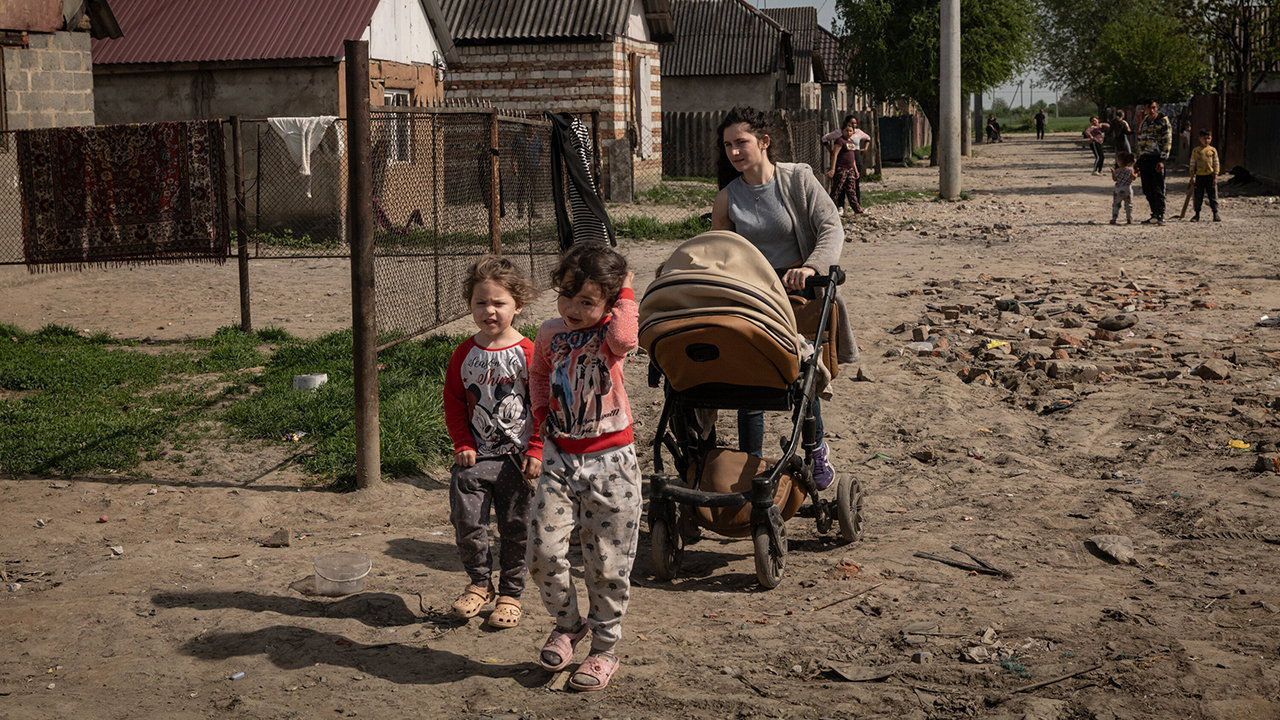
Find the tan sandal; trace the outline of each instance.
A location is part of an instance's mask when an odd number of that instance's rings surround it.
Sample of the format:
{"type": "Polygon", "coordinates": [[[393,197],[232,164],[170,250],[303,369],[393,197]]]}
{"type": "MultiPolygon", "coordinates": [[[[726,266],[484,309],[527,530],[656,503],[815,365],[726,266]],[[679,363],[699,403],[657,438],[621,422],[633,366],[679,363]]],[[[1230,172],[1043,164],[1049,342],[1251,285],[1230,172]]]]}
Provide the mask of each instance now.
{"type": "Polygon", "coordinates": [[[470,585],[455,600],[452,605],[452,610],[459,618],[468,619],[477,615],[493,598],[494,592],[489,588],[470,585]]]}
{"type": "Polygon", "coordinates": [[[486,622],[489,627],[500,629],[507,629],[517,627],[523,613],[519,599],[507,596],[499,596],[494,609],[490,614],[486,622]]]}

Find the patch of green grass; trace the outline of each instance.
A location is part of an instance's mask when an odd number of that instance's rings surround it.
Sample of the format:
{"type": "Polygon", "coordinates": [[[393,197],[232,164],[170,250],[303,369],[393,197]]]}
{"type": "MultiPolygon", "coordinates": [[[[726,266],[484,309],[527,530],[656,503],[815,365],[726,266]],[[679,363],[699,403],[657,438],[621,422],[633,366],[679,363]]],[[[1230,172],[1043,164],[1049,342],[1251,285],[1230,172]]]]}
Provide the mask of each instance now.
{"type": "MultiPolygon", "coordinates": [[[[1087,126],[1089,121],[1088,116],[1066,116],[1058,117],[1048,116],[1046,120],[1046,132],[1050,133],[1071,131],[1078,134],[1087,126]]],[[[1034,112],[1016,114],[997,117],[1004,133],[1034,133],[1034,112]]]]}
{"type": "Polygon", "coordinates": [[[871,172],[863,175],[860,179],[860,183],[875,183],[882,182],[883,177],[881,172],[871,172]]]}
{"type": "Polygon", "coordinates": [[[714,184],[700,183],[692,183],[662,182],[640,193],[640,201],[646,203],[687,207],[708,207],[713,203],[718,190],[714,184]]]}
{"type": "Polygon", "coordinates": [[[257,347],[259,339],[228,327],[194,344],[194,352],[184,348],[158,353],[144,353],[102,334],[85,337],[70,328],[49,326],[30,334],[10,326],[0,326],[0,472],[52,474],[129,470],[145,458],[158,459],[162,443],[182,444],[182,438],[193,436],[212,405],[225,397],[212,380],[195,378],[203,373],[231,371],[263,363],[265,359],[257,347]]]}
{"type": "Polygon", "coordinates": [[[716,185],[717,179],[713,176],[665,176],[661,179],[665,182],[689,182],[716,185]]]}
{"type": "Polygon", "coordinates": [[[931,145],[924,145],[913,150],[911,154],[914,159],[919,160],[928,160],[932,150],[931,145]]]}
{"type": "Polygon", "coordinates": [[[254,233],[250,238],[252,242],[277,248],[301,250],[330,250],[338,248],[341,244],[339,237],[317,233],[297,232],[289,227],[275,230],[261,230],[254,233]]]}
{"type": "Polygon", "coordinates": [[[284,329],[274,326],[269,326],[256,331],[256,335],[261,341],[269,343],[282,343],[292,340],[293,336],[284,329]]]}
{"type": "Polygon", "coordinates": [[[915,190],[890,190],[864,189],[862,195],[862,204],[864,208],[887,205],[895,203],[932,199],[936,197],[937,193],[933,191],[915,190]]]}
{"type": "Polygon", "coordinates": [[[631,216],[616,222],[613,226],[618,235],[636,240],[684,240],[710,229],[710,223],[704,220],[698,215],[692,215],[681,221],[665,222],[650,216],[631,216]]]}
{"type": "MultiPolygon", "coordinates": [[[[306,432],[305,442],[314,442],[311,452],[301,462],[305,470],[346,484],[353,479],[355,452],[354,409],[354,379],[352,371],[352,334],[348,331],[327,335],[312,341],[293,341],[279,348],[255,383],[261,391],[238,401],[223,414],[223,419],[247,436],[278,441],[291,432],[306,432]],[[293,391],[292,376],[306,373],[327,373],[330,381],[314,392],[293,391]]],[[[420,472],[425,466],[446,461],[452,450],[443,419],[442,398],[444,375],[449,357],[461,338],[432,335],[420,341],[405,342],[380,353],[379,391],[382,468],[391,475],[420,472]]]]}

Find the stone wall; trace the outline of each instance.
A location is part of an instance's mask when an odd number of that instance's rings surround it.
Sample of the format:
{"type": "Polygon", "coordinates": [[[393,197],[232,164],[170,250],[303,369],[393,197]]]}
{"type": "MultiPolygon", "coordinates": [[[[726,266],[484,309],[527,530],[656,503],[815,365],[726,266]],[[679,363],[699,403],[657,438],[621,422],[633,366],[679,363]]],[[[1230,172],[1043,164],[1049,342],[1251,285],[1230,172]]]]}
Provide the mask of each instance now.
{"type": "Polygon", "coordinates": [[[3,47],[4,107],[8,129],[23,129],[95,124],[92,70],[90,52],[90,34],[83,32],[30,33],[28,48],[3,47]]]}
{"type": "MultiPolygon", "coordinates": [[[[445,97],[450,100],[480,100],[502,107],[531,111],[599,111],[601,143],[627,136],[628,129],[635,123],[636,104],[633,85],[650,94],[652,115],[648,121],[646,159],[635,158],[637,182],[643,184],[642,175],[661,174],[661,78],[658,46],[651,42],[620,38],[611,42],[457,46],[460,59],[451,66],[446,83],[445,97]],[[631,59],[632,55],[650,59],[650,78],[633,84],[631,59]]],[[[637,146],[645,138],[636,138],[637,146]]]]}

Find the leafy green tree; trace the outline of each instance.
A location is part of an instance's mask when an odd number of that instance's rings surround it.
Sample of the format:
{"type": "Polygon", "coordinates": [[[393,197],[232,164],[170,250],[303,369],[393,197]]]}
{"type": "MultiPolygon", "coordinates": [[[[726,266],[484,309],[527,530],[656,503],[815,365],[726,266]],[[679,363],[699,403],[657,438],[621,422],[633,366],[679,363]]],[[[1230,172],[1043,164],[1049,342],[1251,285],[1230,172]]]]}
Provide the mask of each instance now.
{"type": "Polygon", "coordinates": [[[1107,67],[1115,69],[1104,75],[1100,87],[1102,100],[1109,106],[1121,106],[1139,103],[1150,97],[1171,101],[1184,100],[1205,87],[1210,72],[1204,52],[1188,51],[1194,46],[1183,24],[1176,17],[1154,13],[1150,0],[1137,4],[1125,18],[1107,23],[1100,33],[1098,55],[1107,67]]]}
{"type": "MultiPolygon", "coordinates": [[[[837,23],[850,51],[849,79],[853,88],[879,102],[912,99],[921,107],[933,128],[939,128],[939,59],[940,9],[937,0],[836,0],[837,23]]],[[[963,93],[979,92],[1011,79],[1031,54],[1035,14],[1032,0],[961,0],[961,84],[963,93]]],[[[937,143],[932,144],[930,165],[937,165],[937,143]]]]}
{"type": "MultiPolygon", "coordinates": [[[[1137,0],[1121,3],[1110,0],[1039,0],[1037,48],[1042,71],[1049,79],[1079,97],[1089,100],[1099,113],[1108,105],[1136,103],[1149,96],[1170,100],[1185,99],[1203,86],[1208,73],[1206,57],[1179,3],[1196,3],[1202,0],[1137,0]]],[[[1227,2],[1236,0],[1209,0],[1215,2],[1227,2]]]]}

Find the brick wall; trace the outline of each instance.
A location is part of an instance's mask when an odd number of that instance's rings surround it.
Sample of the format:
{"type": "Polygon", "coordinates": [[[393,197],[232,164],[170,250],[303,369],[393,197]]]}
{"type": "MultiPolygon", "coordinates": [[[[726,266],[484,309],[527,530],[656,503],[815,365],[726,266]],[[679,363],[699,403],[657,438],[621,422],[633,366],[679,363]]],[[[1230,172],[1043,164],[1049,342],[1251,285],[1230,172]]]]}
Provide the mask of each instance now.
{"type": "Polygon", "coordinates": [[[94,124],[93,76],[90,55],[90,34],[83,32],[58,32],[54,33],[31,33],[28,48],[3,47],[3,71],[4,107],[8,129],[21,129],[94,124]]]}
{"type": "Polygon", "coordinates": [[[601,142],[627,137],[627,130],[634,122],[635,104],[630,56],[650,58],[650,78],[639,85],[650,94],[652,111],[647,134],[650,152],[645,160],[636,157],[636,176],[661,171],[661,77],[658,46],[654,43],[629,39],[618,39],[611,42],[465,46],[457,47],[460,57],[450,68],[446,82],[445,98],[482,100],[504,107],[537,112],[547,110],[599,110],[601,142]]]}

